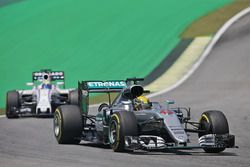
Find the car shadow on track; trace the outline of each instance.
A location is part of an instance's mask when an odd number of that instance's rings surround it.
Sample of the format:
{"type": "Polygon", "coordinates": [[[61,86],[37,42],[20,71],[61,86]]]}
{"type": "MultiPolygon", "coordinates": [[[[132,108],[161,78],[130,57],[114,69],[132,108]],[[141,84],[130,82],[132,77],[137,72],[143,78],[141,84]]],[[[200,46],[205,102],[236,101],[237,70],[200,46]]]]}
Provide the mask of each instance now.
{"type": "Polygon", "coordinates": [[[190,151],[176,150],[166,150],[162,151],[139,151],[129,152],[129,154],[140,155],[169,155],[167,156],[172,155],[178,155],[195,156],[239,156],[235,153],[231,152],[213,153],[207,153],[201,150],[193,151],[194,150],[190,151]]]}
{"type": "MultiPolygon", "coordinates": [[[[45,115],[41,116],[31,115],[21,115],[17,118],[12,118],[8,120],[12,120],[25,119],[52,119],[55,117],[52,115],[45,115]]],[[[7,116],[6,119],[8,119],[7,116]]]]}
{"type": "Polygon", "coordinates": [[[94,143],[80,143],[79,145],[81,146],[90,147],[104,149],[111,149],[109,145],[100,144],[94,143]]]}
{"type": "MultiPolygon", "coordinates": [[[[125,154],[142,155],[173,155],[173,156],[177,155],[194,156],[238,156],[237,154],[233,152],[229,152],[213,153],[207,153],[202,150],[182,150],[170,149],[166,149],[168,150],[158,151],[150,151],[140,150],[132,151],[122,152],[125,154]]],[[[99,144],[93,143],[81,143],[79,144],[80,146],[89,147],[102,149],[106,149],[111,150],[110,146],[108,145],[99,144]]]]}

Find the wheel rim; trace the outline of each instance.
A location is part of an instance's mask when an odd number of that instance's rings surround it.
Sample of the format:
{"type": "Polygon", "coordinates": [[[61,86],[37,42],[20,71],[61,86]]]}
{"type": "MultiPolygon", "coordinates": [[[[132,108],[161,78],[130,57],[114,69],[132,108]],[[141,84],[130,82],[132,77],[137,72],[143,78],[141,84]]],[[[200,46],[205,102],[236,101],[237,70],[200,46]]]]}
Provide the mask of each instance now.
{"type": "Polygon", "coordinates": [[[58,113],[55,113],[54,118],[54,130],[55,136],[59,136],[60,132],[61,124],[61,119],[58,113]]]}
{"type": "Polygon", "coordinates": [[[114,120],[113,119],[110,125],[110,134],[109,139],[110,137],[110,143],[112,144],[116,143],[117,139],[118,132],[117,131],[118,124],[116,124],[118,123],[114,120]]]}

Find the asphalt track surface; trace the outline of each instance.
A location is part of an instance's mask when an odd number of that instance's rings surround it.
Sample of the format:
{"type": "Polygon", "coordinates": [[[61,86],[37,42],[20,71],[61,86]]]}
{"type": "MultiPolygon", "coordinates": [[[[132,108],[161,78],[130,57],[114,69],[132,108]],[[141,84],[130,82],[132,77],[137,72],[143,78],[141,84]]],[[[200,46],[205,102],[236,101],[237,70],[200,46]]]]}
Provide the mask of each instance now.
{"type": "Polygon", "coordinates": [[[247,15],[235,23],[222,37],[210,54],[194,74],[178,88],[165,94],[152,99],[162,101],[166,99],[175,99],[178,106],[188,106],[192,108],[192,117],[197,120],[203,111],[213,109],[223,110],[228,119],[231,133],[236,135],[236,144],[241,148],[237,149],[228,149],[224,152],[219,154],[208,154],[203,152],[203,150],[156,152],[115,153],[111,149],[104,147],[99,147],[87,144],[75,145],[58,145],[53,135],[51,119],[44,119],[28,118],[13,120],[8,120],[5,118],[0,118],[0,167],[15,166],[23,167],[36,166],[58,166],[62,167],[67,166],[87,166],[91,167],[98,166],[127,166],[144,166],[142,167],[151,166],[190,166],[194,167],[217,166],[244,166],[248,167],[250,163],[250,145],[249,141],[250,137],[250,73],[249,75],[250,67],[250,44],[250,15],[247,15]]]}

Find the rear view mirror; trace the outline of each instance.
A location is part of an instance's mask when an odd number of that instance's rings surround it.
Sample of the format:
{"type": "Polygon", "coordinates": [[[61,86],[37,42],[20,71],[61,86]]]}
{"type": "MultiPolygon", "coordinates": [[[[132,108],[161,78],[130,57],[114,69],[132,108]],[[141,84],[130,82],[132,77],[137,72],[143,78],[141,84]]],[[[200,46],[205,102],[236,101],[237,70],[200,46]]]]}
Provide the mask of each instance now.
{"type": "Polygon", "coordinates": [[[176,102],[172,100],[166,100],[166,102],[165,100],[166,104],[174,104],[176,102]]]}
{"type": "Polygon", "coordinates": [[[59,86],[64,86],[64,82],[57,82],[56,84],[59,86]]]}
{"type": "Polygon", "coordinates": [[[168,111],[169,110],[171,109],[169,107],[170,105],[176,103],[172,100],[166,100],[165,103],[168,111]]]}
{"type": "Polygon", "coordinates": [[[25,84],[28,86],[34,86],[34,83],[33,82],[29,82],[25,84]]]}

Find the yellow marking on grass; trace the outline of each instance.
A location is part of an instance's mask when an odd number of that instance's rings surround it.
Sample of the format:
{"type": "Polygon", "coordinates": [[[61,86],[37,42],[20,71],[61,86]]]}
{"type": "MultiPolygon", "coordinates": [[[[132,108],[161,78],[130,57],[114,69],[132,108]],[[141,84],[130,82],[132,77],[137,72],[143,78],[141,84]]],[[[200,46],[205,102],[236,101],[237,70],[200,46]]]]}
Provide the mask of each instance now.
{"type": "Polygon", "coordinates": [[[194,40],[186,49],[182,54],[170,68],[162,75],[157,79],[150,84],[146,86],[146,90],[147,89],[151,90],[151,92],[156,92],[160,90],[165,89],[173,85],[174,84],[184,76],[193,65],[199,58],[211,39],[211,36],[205,36],[203,37],[198,37],[194,39],[194,40]]]}

